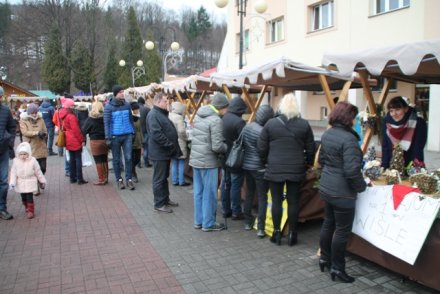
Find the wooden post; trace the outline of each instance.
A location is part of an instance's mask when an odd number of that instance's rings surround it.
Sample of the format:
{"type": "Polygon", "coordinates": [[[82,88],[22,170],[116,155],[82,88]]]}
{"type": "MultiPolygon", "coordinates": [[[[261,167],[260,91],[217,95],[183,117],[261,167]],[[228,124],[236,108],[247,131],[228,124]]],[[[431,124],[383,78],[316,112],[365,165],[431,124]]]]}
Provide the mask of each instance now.
{"type": "Polygon", "coordinates": [[[263,85],[263,87],[260,92],[260,94],[255,104],[255,110],[251,115],[248,120],[248,123],[253,121],[256,115],[256,112],[261,104],[262,101],[264,97],[266,91],[268,87],[268,85],[263,85]]]}
{"type": "MultiPolygon", "coordinates": [[[[359,75],[363,89],[364,94],[367,100],[368,105],[369,109],[369,113],[373,115],[377,115],[376,105],[369,84],[367,72],[363,71],[362,70],[359,74],[359,75]]],[[[363,139],[363,142],[361,148],[363,153],[365,153],[368,147],[368,145],[373,135],[373,130],[369,128],[368,128],[363,139]]]]}
{"type": "Polygon", "coordinates": [[[224,92],[228,99],[229,100],[233,99],[232,98],[232,96],[230,92],[228,87],[227,86],[223,84],[222,87],[224,92]]]}
{"type": "Polygon", "coordinates": [[[204,90],[201,95],[198,102],[197,103],[193,113],[192,114],[190,118],[190,123],[192,123],[198,110],[203,102],[205,95],[206,97],[207,92],[208,91],[204,90]]]}
{"type": "Polygon", "coordinates": [[[353,81],[346,81],[344,84],[343,89],[342,89],[340,94],[339,97],[339,101],[346,101],[348,96],[348,92],[351,86],[352,82],[353,81]]]}
{"type": "Polygon", "coordinates": [[[249,95],[249,94],[246,88],[244,86],[242,89],[242,98],[245,102],[249,108],[252,116],[255,111],[254,103],[249,95]]]}
{"type": "Polygon", "coordinates": [[[334,107],[334,103],[329,86],[325,75],[320,74],[319,77],[320,82],[327,100],[329,106],[331,111],[334,107]]]}

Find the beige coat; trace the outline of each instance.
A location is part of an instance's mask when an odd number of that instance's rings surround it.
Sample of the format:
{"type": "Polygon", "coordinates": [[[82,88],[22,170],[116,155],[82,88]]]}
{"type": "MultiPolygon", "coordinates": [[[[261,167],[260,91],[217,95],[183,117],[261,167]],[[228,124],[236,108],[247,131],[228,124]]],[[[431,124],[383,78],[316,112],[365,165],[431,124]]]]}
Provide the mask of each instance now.
{"type": "Polygon", "coordinates": [[[32,153],[34,157],[38,159],[40,158],[44,158],[48,157],[48,151],[46,141],[46,139],[42,139],[38,136],[38,132],[41,131],[47,134],[47,129],[45,125],[44,121],[39,113],[37,119],[33,119],[25,112],[20,115],[20,129],[23,136],[23,141],[28,142],[31,146],[32,153]]]}
{"type": "Polygon", "coordinates": [[[173,123],[176,129],[178,136],[178,143],[183,155],[178,158],[183,159],[184,159],[188,157],[188,150],[187,143],[188,139],[185,127],[184,119],[185,107],[186,106],[179,102],[173,102],[171,106],[171,111],[169,114],[169,118],[173,123]]]}
{"type": "Polygon", "coordinates": [[[46,180],[36,159],[32,156],[30,144],[26,142],[23,142],[18,145],[16,152],[16,157],[13,159],[10,174],[9,186],[15,186],[15,191],[18,193],[32,193],[38,191],[38,182],[46,184],[46,180]],[[29,156],[25,161],[19,158],[19,152],[25,152],[29,154],[29,156]]]}

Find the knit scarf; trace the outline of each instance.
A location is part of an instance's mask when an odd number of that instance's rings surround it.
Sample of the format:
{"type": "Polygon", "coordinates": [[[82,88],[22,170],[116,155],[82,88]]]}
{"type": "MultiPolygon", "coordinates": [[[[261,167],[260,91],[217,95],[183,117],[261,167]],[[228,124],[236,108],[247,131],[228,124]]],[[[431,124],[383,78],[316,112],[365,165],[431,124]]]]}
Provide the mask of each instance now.
{"type": "Polygon", "coordinates": [[[417,122],[417,115],[414,109],[410,107],[405,115],[401,121],[397,122],[393,120],[389,113],[385,116],[386,132],[392,143],[393,147],[400,144],[401,148],[405,151],[409,150],[413,139],[417,122]]]}

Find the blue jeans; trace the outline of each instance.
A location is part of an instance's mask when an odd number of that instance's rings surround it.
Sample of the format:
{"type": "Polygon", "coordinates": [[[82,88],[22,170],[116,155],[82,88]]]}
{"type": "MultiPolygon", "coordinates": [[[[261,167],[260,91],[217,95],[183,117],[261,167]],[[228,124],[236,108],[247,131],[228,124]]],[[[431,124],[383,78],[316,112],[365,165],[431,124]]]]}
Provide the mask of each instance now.
{"type": "Polygon", "coordinates": [[[235,173],[222,169],[222,177],[221,190],[223,213],[225,214],[242,215],[241,198],[241,188],[243,183],[244,177],[243,172],[235,173]]]}
{"type": "Polygon", "coordinates": [[[83,181],[82,166],[82,147],[80,150],[74,151],[69,151],[70,159],[70,180],[73,181],[83,181]]]}
{"type": "Polygon", "coordinates": [[[54,127],[49,127],[47,128],[48,134],[48,139],[47,144],[48,150],[49,152],[53,152],[53,148],[54,134],[54,127]]]}
{"type": "Polygon", "coordinates": [[[143,158],[145,166],[147,166],[149,164],[148,155],[148,140],[149,136],[148,133],[143,133],[143,158]]]}
{"type": "Polygon", "coordinates": [[[218,172],[218,168],[209,168],[207,169],[193,168],[193,180],[194,202],[194,225],[202,225],[203,228],[208,228],[214,225],[216,220],[217,198],[217,190],[218,172]]]}
{"type": "Polygon", "coordinates": [[[172,166],[172,181],[174,185],[183,185],[185,182],[184,169],[185,171],[185,159],[173,159],[171,160],[172,166]]]}
{"type": "Polygon", "coordinates": [[[9,154],[7,150],[1,154],[0,155],[0,210],[7,210],[7,202],[8,184],[9,162],[9,154]]]}
{"type": "Polygon", "coordinates": [[[132,142],[133,134],[126,134],[128,135],[114,136],[112,138],[112,146],[111,146],[113,158],[112,160],[115,176],[117,181],[122,178],[121,175],[121,169],[120,165],[121,155],[121,149],[122,149],[125,165],[125,175],[127,181],[132,179],[132,142]]]}

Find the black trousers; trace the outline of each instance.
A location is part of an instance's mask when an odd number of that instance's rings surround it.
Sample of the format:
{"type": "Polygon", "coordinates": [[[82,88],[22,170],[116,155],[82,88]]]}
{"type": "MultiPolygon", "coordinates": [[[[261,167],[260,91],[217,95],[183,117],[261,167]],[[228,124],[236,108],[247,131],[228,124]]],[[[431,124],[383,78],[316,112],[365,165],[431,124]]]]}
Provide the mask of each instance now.
{"type": "Polygon", "coordinates": [[[141,157],[141,149],[132,149],[132,174],[137,176],[136,170],[136,166],[140,163],[141,157]]]}
{"type": "Polygon", "coordinates": [[[69,164],[70,162],[70,180],[73,181],[83,181],[82,166],[82,147],[80,150],[74,151],[69,151],[70,159],[69,164]]]}
{"type": "Polygon", "coordinates": [[[352,229],[353,222],[354,220],[355,208],[343,208],[337,207],[326,201],[325,202],[325,218],[321,230],[320,237],[321,259],[326,261],[330,261],[334,269],[342,271],[345,271],[345,258],[347,241],[352,229]]]}
{"type": "Polygon", "coordinates": [[[300,188],[301,182],[293,182],[289,181],[281,182],[274,182],[270,181],[269,184],[270,189],[272,198],[272,216],[273,220],[274,230],[280,230],[280,227],[282,215],[282,202],[284,197],[283,192],[284,184],[286,184],[286,196],[288,204],[288,217],[289,231],[297,232],[297,222],[299,210],[300,188]]]}
{"type": "Polygon", "coordinates": [[[21,193],[22,202],[31,203],[33,203],[34,202],[33,197],[33,193],[21,193]]]}
{"type": "Polygon", "coordinates": [[[44,175],[46,173],[47,159],[47,158],[38,158],[37,161],[39,164],[41,170],[44,175]]]}
{"type": "Polygon", "coordinates": [[[169,197],[170,193],[169,192],[168,179],[170,172],[170,160],[153,160],[153,187],[154,203],[154,207],[159,208],[164,206],[170,201],[169,197]]]}
{"type": "Polygon", "coordinates": [[[253,221],[252,208],[255,191],[257,192],[258,200],[258,230],[264,230],[265,226],[267,206],[267,193],[269,189],[269,184],[264,178],[264,172],[260,172],[255,170],[251,171],[245,171],[246,183],[247,190],[246,197],[244,204],[244,213],[246,221],[249,225],[253,221]]]}

